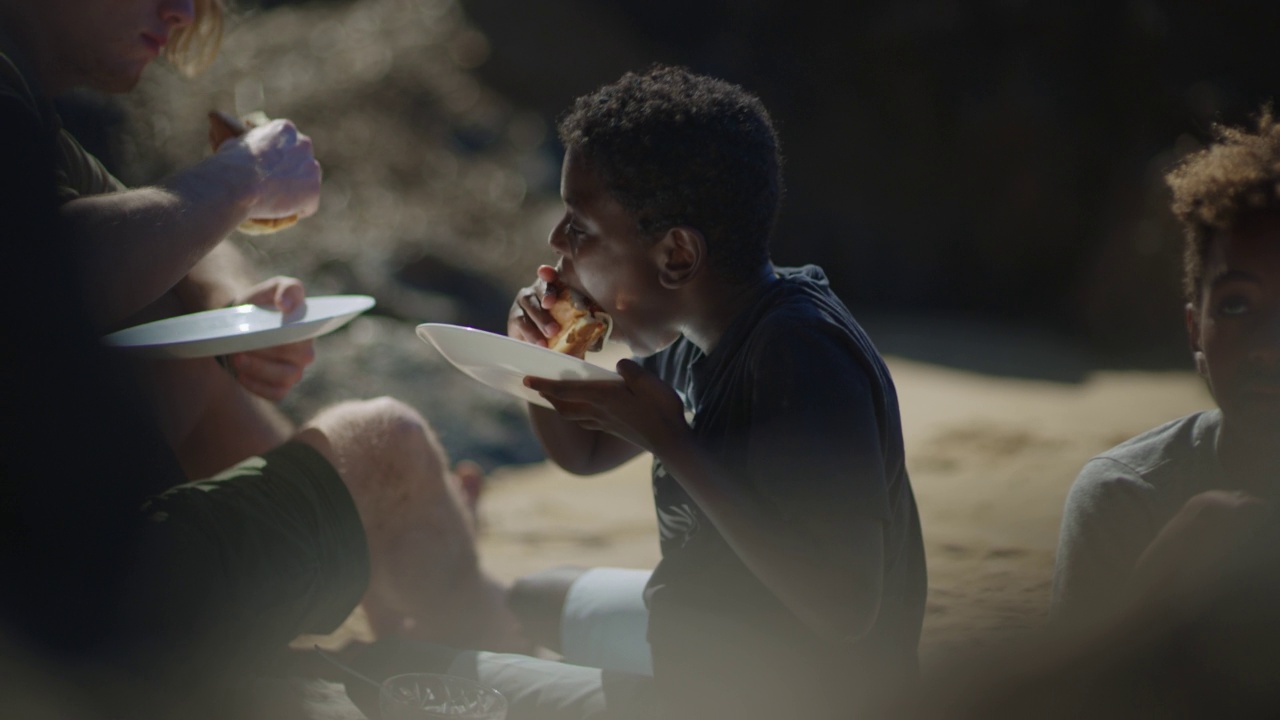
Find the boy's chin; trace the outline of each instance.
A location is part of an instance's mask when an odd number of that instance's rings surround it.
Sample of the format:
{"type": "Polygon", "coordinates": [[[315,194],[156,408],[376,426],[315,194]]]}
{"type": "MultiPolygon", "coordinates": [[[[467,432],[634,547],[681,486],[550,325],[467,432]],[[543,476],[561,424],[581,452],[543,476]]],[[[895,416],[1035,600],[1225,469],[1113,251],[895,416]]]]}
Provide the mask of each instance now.
{"type": "Polygon", "coordinates": [[[672,346],[681,337],[679,332],[645,333],[636,333],[618,322],[617,315],[613,315],[613,331],[609,336],[609,344],[614,346],[625,345],[631,352],[631,357],[647,357],[672,346]]]}
{"type": "Polygon", "coordinates": [[[674,336],[664,342],[655,342],[653,338],[635,339],[624,336],[620,337],[616,325],[610,340],[610,344],[618,344],[625,345],[633,357],[648,357],[668,347],[678,339],[679,335],[674,336]]]}

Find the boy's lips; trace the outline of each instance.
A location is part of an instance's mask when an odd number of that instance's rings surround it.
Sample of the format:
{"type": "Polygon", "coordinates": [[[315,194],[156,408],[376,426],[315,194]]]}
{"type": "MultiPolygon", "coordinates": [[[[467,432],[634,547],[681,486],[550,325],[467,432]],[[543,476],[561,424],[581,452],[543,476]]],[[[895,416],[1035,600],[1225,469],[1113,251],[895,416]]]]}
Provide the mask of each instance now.
{"type": "Polygon", "coordinates": [[[600,308],[600,304],[591,296],[580,287],[578,283],[572,282],[564,276],[563,261],[557,263],[554,267],[557,276],[562,283],[583,297],[590,303],[600,308]]]}

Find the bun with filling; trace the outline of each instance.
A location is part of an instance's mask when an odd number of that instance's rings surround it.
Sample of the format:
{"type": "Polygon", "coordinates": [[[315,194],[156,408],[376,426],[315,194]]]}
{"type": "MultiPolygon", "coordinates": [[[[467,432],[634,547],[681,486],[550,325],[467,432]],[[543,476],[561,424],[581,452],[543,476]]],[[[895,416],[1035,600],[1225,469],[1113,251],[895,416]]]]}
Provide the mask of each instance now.
{"type": "Polygon", "coordinates": [[[561,328],[556,335],[548,338],[548,348],[583,359],[587,351],[600,351],[612,331],[612,319],[599,305],[559,280],[547,283],[547,294],[555,298],[554,303],[549,311],[561,328]]]}
{"type": "MultiPolygon", "coordinates": [[[[228,140],[243,135],[251,128],[265,123],[269,120],[261,113],[254,113],[242,120],[232,115],[216,110],[209,113],[210,126],[209,137],[211,147],[215,150],[228,140]]],[[[250,218],[241,223],[237,228],[242,232],[248,234],[263,234],[275,232],[294,225],[298,220],[297,214],[281,218],[250,218]]]]}

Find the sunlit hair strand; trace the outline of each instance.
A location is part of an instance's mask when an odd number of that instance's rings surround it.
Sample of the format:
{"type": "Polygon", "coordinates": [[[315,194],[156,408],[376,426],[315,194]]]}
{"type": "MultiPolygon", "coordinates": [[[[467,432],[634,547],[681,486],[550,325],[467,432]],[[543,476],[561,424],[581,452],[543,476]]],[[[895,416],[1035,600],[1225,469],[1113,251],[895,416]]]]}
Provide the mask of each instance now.
{"type": "Polygon", "coordinates": [[[219,49],[223,33],[223,17],[224,13],[223,0],[195,0],[195,20],[189,25],[178,29],[171,36],[164,50],[164,57],[185,75],[192,76],[206,69],[215,59],[219,49]]]}

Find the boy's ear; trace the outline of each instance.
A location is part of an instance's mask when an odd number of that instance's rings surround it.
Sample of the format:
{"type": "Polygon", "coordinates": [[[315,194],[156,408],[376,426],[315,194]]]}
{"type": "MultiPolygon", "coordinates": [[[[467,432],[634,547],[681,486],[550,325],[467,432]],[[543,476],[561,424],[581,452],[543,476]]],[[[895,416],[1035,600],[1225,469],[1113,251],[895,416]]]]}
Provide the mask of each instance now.
{"type": "Polygon", "coordinates": [[[1201,377],[1207,377],[1208,371],[1207,361],[1204,355],[1201,343],[1201,329],[1196,305],[1188,302],[1185,307],[1185,319],[1187,327],[1189,343],[1197,372],[1201,377]]]}
{"type": "Polygon", "coordinates": [[[661,284],[668,289],[675,289],[683,286],[699,273],[706,261],[707,252],[705,239],[701,232],[688,226],[676,226],[669,229],[655,246],[657,265],[661,284]]]}

